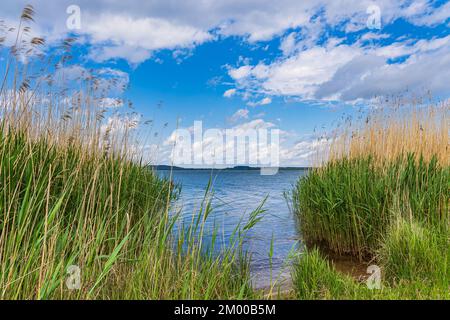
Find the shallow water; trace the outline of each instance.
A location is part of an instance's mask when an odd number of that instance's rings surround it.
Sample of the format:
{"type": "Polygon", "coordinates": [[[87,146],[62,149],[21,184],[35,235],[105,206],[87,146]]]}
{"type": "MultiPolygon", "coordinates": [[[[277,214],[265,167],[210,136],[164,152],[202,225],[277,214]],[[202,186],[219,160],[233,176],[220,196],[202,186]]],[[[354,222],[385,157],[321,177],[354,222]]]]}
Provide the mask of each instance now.
{"type": "MultiPolygon", "coordinates": [[[[214,209],[207,223],[210,227],[215,226],[218,230],[221,244],[225,244],[236,226],[242,219],[246,219],[250,213],[260,205],[263,200],[267,197],[263,207],[266,211],[262,220],[256,224],[250,232],[245,244],[245,248],[252,256],[251,269],[252,279],[255,287],[262,288],[270,286],[271,272],[273,280],[279,278],[279,281],[288,281],[289,268],[286,263],[289,252],[299,247],[299,237],[294,217],[289,210],[287,202],[283,195],[283,191],[290,191],[298,178],[307,172],[303,169],[297,170],[281,170],[275,175],[260,175],[259,170],[176,170],[172,171],[173,179],[176,183],[181,183],[182,187],[180,198],[177,202],[175,210],[181,210],[184,221],[190,221],[192,214],[196,214],[203,198],[208,182],[212,181],[213,196],[212,203],[214,209]],[[272,269],[270,261],[269,253],[273,237],[273,246],[272,269]]],[[[160,174],[167,176],[170,171],[160,171],[160,174]]]]}

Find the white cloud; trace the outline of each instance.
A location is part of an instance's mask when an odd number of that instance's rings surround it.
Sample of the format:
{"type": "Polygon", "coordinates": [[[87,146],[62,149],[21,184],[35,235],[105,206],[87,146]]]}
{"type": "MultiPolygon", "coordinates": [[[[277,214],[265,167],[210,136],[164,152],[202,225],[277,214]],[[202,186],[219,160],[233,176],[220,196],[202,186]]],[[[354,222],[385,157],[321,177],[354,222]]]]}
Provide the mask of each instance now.
{"type": "Polygon", "coordinates": [[[230,75],[233,79],[238,80],[244,79],[249,76],[252,70],[252,67],[248,65],[247,65],[234,69],[230,69],[229,72],[230,75]]]}
{"type": "Polygon", "coordinates": [[[127,131],[136,129],[139,126],[141,117],[137,114],[133,115],[119,115],[115,114],[107,118],[105,123],[101,127],[101,132],[104,134],[108,133],[109,134],[119,134],[124,133],[127,131]]]}
{"type": "Polygon", "coordinates": [[[99,46],[92,50],[89,57],[95,61],[99,62],[103,62],[111,59],[122,58],[126,59],[129,63],[133,64],[137,64],[143,62],[151,57],[151,51],[147,50],[143,48],[135,47],[124,45],[116,46],[99,46]]]}
{"type": "MultiPolygon", "coordinates": [[[[430,90],[435,95],[448,94],[448,86],[445,84],[450,83],[450,48],[444,48],[438,51],[413,56],[401,64],[368,63],[360,69],[359,73],[365,74],[355,81],[348,84],[348,86],[335,91],[342,100],[351,101],[358,99],[369,99],[379,95],[384,95],[395,94],[407,90],[421,94],[426,90],[430,90]]],[[[342,81],[339,71],[328,84],[336,83],[342,81]]],[[[353,61],[345,67],[350,73],[354,69],[355,65],[353,61]]],[[[372,60],[377,58],[373,56],[372,60]]]]}
{"type": "MultiPolygon", "coordinates": [[[[363,55],[380,56],[390,59],[412,54],[408,61],[392,65],[384,63],[384,69],[395,70],[400,66],[406,67],[413,63],[425,63],[429,51],[437,50],[442,54],[448,53],[439,42],[445,40],[428,41],[405,40],[385,46],[367,49],[367,42],[387,39],[388,34],[371,32],[363,36],[354,44],[338,39],[329,38],[328,30],[353,31],[366,29],[367,8],[375,2],[371,0],[312,1],[280,0],[275,3],[271,0],[188,0],[175,3],[171,1],[157,1],[145,2],[134,0],[127,1],[109,0],[107,6],[97,1],[79,0],[78,4],[81,9],[81,29],[77,31],[85,42],[91,44],[89,57],[97,61],[124,58],[133,65],[154,57],[157,50],[168,49],[174,51],[177,60],[181,59],[178,53],[189,55],[195,47],[203,43],[228,36],[239,36],[251,43],[283,36],[279,49],[284,55],[275,60],[271,58],[250,65],[248,60],[229,70],[229,74],[237,84],[236,88],[247,101],[261,95],[280,96],[294,96],[303,99],[314,99],[317,92],[323,92],[322,85],[329,87],[329,83],[341,67],[349,68],[353,61],[357,65],[363,55]]],[[[68,33],[66,26],[66,7],[72,3],[68,0],[52,3],[42,0],[2,0],[2,18],[14,26],[22,7],[30,1],[35,7],[37,12],[35,19],[39,24],[33,26],[33,32],[47,36],[52,41],[60,39],[68,33]]],[[[450,3],[437,4],[427,0],[409,1],[378,0],[375,4],[381,8],[382,27],[401,17],[416,25],[434,26],[446,22],[450,15],[450,3]]],[[[424,85],[435,84],[445,76],[428,74],[432,81],[424,80],[424,85]]],[[[360,77],[367,78],[372,69],[362,73],[360,77]]],[[[343,93],[336,92],[324,98],[333,98],[343,93]]],[[[435,53],[434,57],[438,60],[442,58],[435,53]]],[[[417,64],[417,69],[424,67],[417,64]]]]}
{"type": "Polygon", "coordinates": [[[92,56],[99,60],[106,60],[112,58],[124,58],[133,63],[138,63],[144,61],[150,57],[152,52],[156,50],[165,49],[187,48],[192,47],[212,39],[212,35],[207,32],[188,25],[184,25],[159,18],[134,18],[120,14],[106,14],[93,18],[90,22],[86,24],[86,31],[90,34],[92,43],[97,44],[104,44],[99,53],[92,56]]]}
{"type": "Polygon", "coordinates": [[[119,98],[104,97],[99,99],[98,102],[99,107],[104,108],[119,108],[123,106],[123,100],[119,98]]]}
{"type": "Polygon", "coordinates": [[[78,65],[73,65],[69,66],[57,69],[54,76],[55,80],[60,81],[71,81],[87,79],[85,78],[90,74],[88,70],[82,66],[78,65]]]}
{"type": "Polygon", "coordinates": [[[232,123],[236,122],[239,120],[244,119],[248,119],[249,111],[248,109],[239,109],[230,117],[229,121],[232,123]]]}
{"type": "MultiPolygon", "coordinates": [[[[248,161],[252,158],[258,158],[256,155],[257,152],[263,152],[262,149],[268,147],[265,143],[269,141],[256,140],[256,143],[248,143],[244,149],[236,148],[236,141],[225,140],[220,146],[215,148],[215,152],[221,160],[223,154],[234,155],[234,165],[238,164],[247,165],[252,165],[252,163],[248,162],[238,162],[239,159],[245,159],[248,161]]],[[[250,132],[255,132],[255,130],[265,129],[267,130],[274,129],[278,129],[274,123],[260,119],[255,119],[232,126],[220,129],[214,128],[224,135],[226,129],[232,129],[234,133],[234,136],[248,137],[250,132]]],[[[186,130],[192,135],[191,144],[193,154],[204,154],[213,147],[214,147],[217,140],[212,136],[205,136],[198,142],[194,142],[193,136],[194,134],[194,127],[190,127],[186,130]]],[[[177,142],[178,131],[173,131],[164,142],[163,145],[164,149],[166,150],[165,154],[171,154],[176,140],[177,142]]],[[[289,136],[288,132],[279,129],[280,139],[280,143],[283,143],[285,137],[289,136]]],[[[247,118],[247,111],[240,111],[242,118],[247,118]]],[[[162,162],[167,163],[171,163],[171,159],[167,158],[162,162]]],[[[204,135],[208,128],[203,127],[203,133],[204,135]]]]}
{"type": "Polygon", "coordinates": [[[264,105],[268,105],[268,104],[272,103],[272,99],[269,97],[264,97],[264,98],[258,101],[254,102],[251,101],[247,103],[247,105],[252,107],[264,105]]]}
{"type": "MultiPolygon", "coordinates": [[[[289,56],[285,56],[269,64],[261,62],[253,66],[249,65],[229,69],[229,75],[235,82],[237,87],[251,96],[257,94],[269,94],[273,96],[289,96],[307,100],[312,99],[339,100],[350,101],[362,98],[367,99],[374,95],[390,94],[408,89],[429,89],[434,93],[444,92],[443,84],[449,82],[447,70],[450,70],[448,59],[450,55],[450,36],[426,40],[408,40],[384,46],[365,46],[359,41],[351,45],[341,43],[340,39],[328,39],[327,43],[321,46],[316,45],[308,49],[297,51],[289,56]],[[389,63],[389,59],[395,59],[402,57],[408,58],[395,64],[389,63]]],[[[249,105],[258,105],[258,103],[250,102],[249,105]]]]}
{"type": "Polygon", "coordinates": [[[315,94],[317,98],[333,96],[345,101],[351,101],[361,99],[370,99],[378,95],[396,94],[406,90],[414,92],[421,92],[428,90],[437,95],[448,93],[445,83],[450,83],[450,36],[447,37],[420,41],[411,46],[397,46],[395,50],[388,50],[384,48],[356,57],[338,69],[330,80],[322,84],[315,94]],[[385,58],[397,58],[406,55],[410,55],[403,63],[387,64],[385,58]]]}
{"type": "Polygon", "coordinates": [[[321,137],[316,137],[305,137],[295,142],[293,146],[283,146],[280,150],[280,162],[282,166],[317,166],[324,157],[326,157],[325,151],[327,146],[329,145],[330,141],[325,138],[321,137]]]}
{"type": "Polygon", "coordinates": [[[295,32],[292,32],[284,38],[282,40],[280,45],[280,49],[283,53],[285,55],[289,55],[294,51],[296,43],[296,38],[295,40],[296,34],[295,32]]]}
{"type": "MultiPolygon", "coordinates": [[[[317,165],[317,163],[325,154],[326,146],[331,142],[324,137],[313,135],[304,136],[297,140],[291,140],[298,136],[280,129],[279,160],[281,166],[306,166],[317,165]]],[[[245,158],[248,162],[251,157],[256,157],[256,152],[264,152],[266,147],[260,140],[255,146],[254,144],[248,145],[245,150],[240,150],[241,153],[235,153],[235,144],[229,141],[214,150],[219,157],[225,154],[235,154],[234,161],[245,158]],[[248,153],[246,158],[243,152],[248,153]]],[[[233,129],[237,135],[246,135],[250,130],[267,129],[278,129],[278,126],[272,122],[261,119],[255,119],[229,127],[228,129],[233,129]]],[[[167,156],[159,159],[161,163],[171,163],[171,155],[177,133],[174,131],[166,140],[158,152],[167,156]]],[[[214,143],[214,137],[207,137],[199,143],[192,143],[192,153],[201,154],[202,150],[210,150],[214,143]]],[[[193,126],[186,129],[193,135],[193,126]]],[[[238,163],[244,165],[250,165],[250,162],[238,163]]],[[[203,128],[204,133],[208,128],[203,128]]],[[[222,131],[227,129],[223,127],[222,131]]]]}
{"type": "Polygon", "coordinates": [[[248,130],[268,129],[276,127],[276,125],[270,122],[266,121],[262,119],[255,119],[250,121],[233,127],[233,129],[234,129],[240,132],[244,132],[248,130]]]}
{"type": "Polygon", "coordinates": [[[236,72],[245,67],[229,70],[229,75],[235,80],[238,86],[248,90],[257,90],[263,93],[275,95],[286,95],[299,96],[303,98],[312,98],[319,85],[329,80],[337,69],[349,61],[358,54],[358,50],[347,45],[341,45],[325,47],[316,46],[308,50],[302,51],[295,55],[269,64],[265,64],[261,63],[255,66],[246,66],[246,72],[236,72]],[[239,75],[237,78],[236,73],[239,75]]]}
{"type": "Polygon", "coordinates": [[[260,101],[260,105],[266,105],[272,103],[272,99],[270,97],[266,97],[264,98],[260,101]]]}
{"type": "Polygon", "coordinates": [[[78,84],[83,81],[91,77],[95,78],[95,86],[97,90],[102,90],[105,94],[108,93],[120,94],[126,89],[129,83],[129,74],[121,70],[110,68],[105,68],[91,69],[89,70],[83,66],[75,64],[73,65],[57,69],[54,75],[54,80],[59,84],[64,85],[69,85],[73,86],[74,83],[78,84]]]}
{"type": "Polygon", "coordinates": [[[423,1],[416,1],[411,4],[407,11],[410,17],[409,20],[417,25],[423,25],[432,26],[437,24],[444,23],[450,16],[450,2],[445,3],[438,7],[432,7],[427,1],[421,0],[423,1]]]}
{"type": "Polygon", "coordinates": [[[229,89],[224,92],[223,96],[228,98],[233,96],[234,94],[235,96],[236,90],[237,89],[232,88],[234,89],[229,89]]]}
{"type": "Polygon", "coordinates": [[[369,32],[364,34],[363,34],[360,39],[360,40],[364,41],[375,40],[386,39],[390,37],[390,35],[385,33],[379,33],[369,32]]]}
{"type": "MultiPolygon", "coordinates": [[[[100,60],[119,58],[126,58],[132,63],[138,63],[151,57],[154,51],[164,49],[192,48],[214,38],[213,34],[224,36],[242,36],[250,42],[269,40],[284,34],[287,30],[301,28],[301,36],[304,40],[316,38],[326,26],[336,27],[344,30],[360,30],[366,28],[367,15],[366,8],[373,4],[373,0],[348,0],[334,1],[320,0],[314,1],[280,0],[276,2],[269,0],[210,0],[200,1],[194,0],[176,1],[146,1],[130,0],[125,3],[120,0],[109,0],[106,5],[102,1],[80,0],[76,3],[81,9],[81,29],[76,31],[94,44],[94,51],[90,56],[100,60]]],[[[20,15],[20,10],[28,3],[33,4],[37,12],[36,20],[40,24],[32,28],[40,34],[44,35],[51,41],[63,38],[68,32],[66,25],[67,16],[66,8],[73,3],[69,0],[64,0],[51,3],[45,0],[2,0],[2,19],[14,22],[20,15]]],[[[379,0],[375,3],[380,7],[383,25],[388,24],[395,19],[401,17],[417,25],[433,25],[444,22],[450,15],[450,3],[445,3],[438,7],[432,2],[424,0],[413,1],[405,0],[401,1],[379,0]]],[[[285,39],[283,50],[287,53],[292,49],[292,36],[285,39]]]]}

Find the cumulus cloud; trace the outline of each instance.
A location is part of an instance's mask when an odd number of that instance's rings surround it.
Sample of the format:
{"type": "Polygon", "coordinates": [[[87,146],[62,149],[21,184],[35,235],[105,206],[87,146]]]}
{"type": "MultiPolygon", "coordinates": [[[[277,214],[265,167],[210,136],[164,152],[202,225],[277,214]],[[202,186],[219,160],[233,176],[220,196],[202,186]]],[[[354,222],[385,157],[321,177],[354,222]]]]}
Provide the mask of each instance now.
{"type": "Polygon", "coordinates": [[[363,34],[360,39],[362,41],[378,40],[382,39],[386,39],[390,37],[390,35],[386,33],[379,33],[369,32],[364,34],[363,34]]]}
{"type": "Polygon", "coordinates": [[[323,137],[308,136],[310,137],[304,137],[295,142],[291,147],[283,146],[280,150],[280,162],[282,166],[316,166],[320,164],[320,161],[326,157],[325,150],[328,145],[329,147],[330,141],[323,137]]]}
{"type": "Polygon", "coordinates": [[[107,67],[102,67],[95,69],[88,69],[82,65],[74,64],[56,70],[53,77],[57,84],[73,86],[75,83],[78,86],[81,81],[84,81],[90,78],[95,80],[95,88],[100,91],[100,90],[104,93],[119,94],[124,92],[129,83],[129,74],[121,70],[107,67]]]}
{"type": "Polygon", "coordinates": [[[244,132],[248,130],[268,129],[276,127],[274,123],[266,121],[262,119],[255,119],[248,122],[243,123],[233,127],[233,129],[234,129],[240,132],[244,132]]]}
{"type": "Polygon", "coordinates": [[[229,89],[224,92],[223,96],[228,98],[233,96],[234,94],[235,96],[236,90],[237,89],[232,88],[234,89],[229,89]]]}
{"type": "Polygon", "coordinates": [[[230,117],[229,121],[232,123],[236,122],[239,120],[244,119],[248,119],[249,115],[249,110],[247,109],[239,109],[230,117]]]}
{"type": "Polygon", "coordinates": [[[98,106],[102,108],[119,108],[123,106],[123,100],[119,98],[103,97],[105,98],[100,98],[98,101],[98,106]]]}
{"type": "Polygon", "coordinates": [[[422,1],[415,1],[408,7],[407,11],[410,21],[417,25],[422,25],[431,26],[442,23],[449,19],[450,15],[450,2],[446,2],[439,6],[431,6],[428,1],[420,0],[422,1]]]}
{"type": "MultiPolygon", "coordinates": [[[[249,137],[249,132],[260,129],[267,130],[267,134],[270,135],[271,130],[275,129],[279,130],[278,158],[280,166],[305,166],[316,165],[318,160],[322,154],[329,142],[325,137],[313,135],[306,135],[298,138],[297,134],[281,130],[275,123],[258,118],[220,129],[214,128],[219,135],[223,137],[226,130],[232,130],[236,136],[249,137]]],[[[236,147],[236,141],[231,141],[224,138],[222,142],[218,144],[215,135],[206,135],[205,133],[208,129],[203,127],[203,138],[199,141],[194,141],[194,126],[185,129],[189,137],[187,137],[191,147],[191,153],[199,155],[205,155],[208,159],[211,154],[215,155],[216,165],[254,165],[250,159],[257,159],[259,154],[270,151],[270,145],[269,141],[258,140],[254,143],[250,143],[250,137],[244,150],[238,150],[236,147]],[[228,155],[234,155],[232,164],[223,162],[219,160],[228,155]]],[[[172,163],[174,147],[180,136],[180,132],[175,129],[169,136],[159,150],[160,153],[168,156],[161,159],[162,163],[172,163]]],[[[206,166],[203,162],[201,166],[206,166]]]]}
{"type": "Polygon", "coordinates": [[[359,99],[369,99],[379,95],[386,95],[399,93],[407,89],[415,91],[431,90],[435,95],[444,94],[448,90],[444,84],[450,82],[450,36],[428,40],[421,40],[410,46],[399,46],[394,50],[390,51],[385,48],[356,57],[339,68],[330,80],[322,84],[316,92],[315,97],[320,98],[334,96],[345,101],[351,101],[359,99]],[[408,55],[403,63],[387,63],[386,59],[399,57],[408,55]]]}
{"type": "MultiPolygon", "coordinates": [[[[445,84],[450,83],[450,49],[444,48],[445,54],[438,51],[412,57],[402,64],[389,64],[377,67],[377,63],[367,65],[365,71],[366,76],[361,78],[339,92],[340,96],[343,100],[369,99],[377,95],[395,94],[407,89],[418,92],[422,92],[425,90],[431,90],[435,95],[439,95],[448,93],[448,86],[445,84]]],[[[354,65],[349,65],[348,68],[352,69],[354,65]]],[[[340,81],[336,77],[333,82],[340,81]]]]}
{"type": "Polygon", "coordinates": [[[255,66],[243,66],[229,71],[229,75],[235,80],[238,86],[248,90],[259,90],[260,92],[275,95],[286,95],[299,96],[303,98],[312,98],[319,85],[329,80],[339,67],[349,61],[358,54],[358,50],[347,45],[335,45],[331,44],[325,47],[316,46],[308,50],[302,51],[291,57],[279,60],[269,64],[261,63],[255,66]]]}
{"type": "MultiPolygon", "coordinates": [[[[73,31],[80,35],[88,46],[88,57],[99,62],[121,58],[134,65],[156,56],[155,52],[166,49],[172,50],[177,61],[181,61],[183,55],[190,55],[196,46],[229,36],[239,36],[242,40],[252,43],[280,38],[280,56],[251,63],[243,60],[236,67],[229,67],[228,73],[237,86],[224,92],[225,98],[239,93],[253,105],[256,96],[293,96],[302,99],[354,99],[358,91],[363,97],[370,93],[381,92],[385,85],[404,80],[407,85],[415,87],[429,86],[432,91],[441,89],[440,83],[447,80],[445,71],[436,73],[426,72],[429,59],[434,58],[441,61],[439,67],[448,69],[445,58],[448,53],[448,41],[443,37],[431,40],[405,39],[387,44],[380,42],[389,38],[389,33],[369,31],[354,43],[347,38],[338,39],[330,37],[329,31],[356,32],[367,28],[367,8],[374,4],[373,0],[311,1],[285,0],[251,0],[161,1],[144,2],[135,0],[124,2],[119,0],[101,1],[79,0],[78,4],[81,9],[81,29],[73,31]],[[415,78],[407,79],[404,70],[420,70],[425,72],[422,84],[415,78]],[[353,70],[359,75],[346,84],[336,83],[344,79],[349,80],[348,73],[353,70]],[[385,71],[387,79],[381,79],[380,70],[385,71]],[[378,86],[368,81],[383,81],[378,86]],[[395,63],[389,60],[403,58],[395,63]]],[[[35,5],[37,13],[36,19],[39,23],[32,31],[52,39],[60,39],[72,31],[66,28],[67,7],[73,3],[69,0],[59,1],[51,4],[43,0],[3,0],[1,10],[1,18],[15,26],[21,7],[28,3],[35,5]]],[[[424,0],[412,1],[378,0],[376,4],[380,9],[383,27],[400,17],[417,26],[434,26],[448,22],[450,14],[450,4],[424,0]]]]}
{"type": "Polygon", "coordinates": [[[101,127],[101,132],[104,134],[120,134],[138,128],[141,118],[139,115],[120,115],[116,114],[107,118],[105,123],[101,127]]]}
{"type": "Polygon", "coordinates": [[[92,44],[103,44],[99,52],[92,55],[96,60],[105,60],[113,58],[123,58],[128,60],[133,63],[138,63],[146,60],[151,56],[151,52],[162,49],[167,49],[186,48],[193,47],[206,41],[212,39],[212,35],[206,31],[201,30],[191,26],[172,22],[161,18],[135,18],[118,14],[107,14],[97,17],[86,24],[86,31],[91,37],[92,44]]]}
{"type": "MultiPolygon", "coordinates": [[[[335,26],[344,30],[360,30],[366,28],[367,7],[373,4],[372,0],[356,0],[334,1],[319,0],[315,1],[281,0],[275,2],[271,0],[208,0],[200,2],[196,0],[176,1],[143,1],[132,0],[125,2],[117,0],[101,1],[78,0],[77,4],[81,10],[81,29],[76,32],[87,37],[85,41],[91,41],[94,45],[91,57],[100,60],[123,58],[132,63],[138,63],[150,58],[155,50],[166,49],[191,48],[215,38],[215,35],[225,36],[240,36],[251,42],[270,40],[278,36],[282,36],[287,30],[299,28],[309,31],[302,34],[303,39],[312,35],[325,26],[335,26]]],[[[43,0],[3,0],[1,10],[2,18],[10,22],[19,17],[21,8],[29,3],[35,6],[39,23],[39,32],[51,39],[60,39],[72,30],[67,30],[66,23],[68,16],[65,9],[74,3],[70,0],[51,2],[43,0]]],[[[418,25],[434,25],[448,19],[450,7],[448,3],[437,5],[425,0],[413,1],[406,0],[402,1],[379,0],[375,3],[380,7],[383,23],[387,24],[400,17],[418,25]]],[[[287,53],[292,47],[292,36],[285,39],[283,50],[287,53]]]]}
{"type": "Polygon", "coordinates": [[[247,105],[252,107],[256,106],[267,105],[272,103],[272,99],[269,97],[265,97],[255,102],[250,101],[250,102],[247,103],[247,105]]]}
{"type": "Polygon", "coordinates": [[[350,44],[343,44],[340,39],[329,39],[325,45],[316,45],[308,49],[299,51],[290,56],[283,57],[271,63],[261,62],[255,65],[247,65],[229,69],[229,75],[242,90],[255,93],[283,96],[293,96],[304,100],[317,99],[351,101],[359,99],[371,98],[375,95],[381,95],[390,94],[408,89],[428,89],[436,93],[444,92],[443,84],[450,81],[448,77],[450,50],[450,36],[425,40],[408,40],[401,42],[396,42],[383,46],[364,46],[361,41],[350,44]],[[390,60],[403,57],[402,61],[394,63],[390,60]]]}
{"type": "Polygon", "coordinates": [[[295,32],[292,32],[282,39],[280,46],[280,50],[282,51],[284,55],[288,55],[292,53],[295,49],[296,43],[296,38],[295,40],[296,34],[295,32]]]}

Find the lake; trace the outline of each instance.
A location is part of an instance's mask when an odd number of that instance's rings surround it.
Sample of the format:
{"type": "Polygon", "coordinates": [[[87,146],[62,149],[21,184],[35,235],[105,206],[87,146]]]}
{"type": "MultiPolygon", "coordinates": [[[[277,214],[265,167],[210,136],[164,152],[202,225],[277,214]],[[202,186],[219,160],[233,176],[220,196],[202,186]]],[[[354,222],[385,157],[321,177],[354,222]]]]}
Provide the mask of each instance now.
{"type": "MultiPolygon", "coordinates": [[[[285,264],[290,251],[299,248],[299,234],[297,230],[295,219],[289,209],[283,191],[290,191],[298,178],[306,174],[306,169],[285,170],[281,169],[276,175],[260,175],[260,170],[176,170],[172,171],[173,180],[182,185],[181,193],[174,210],[181,210],[183,221],[190,221],[192,215],[197,212],[203,198],[208,182],[212,181],[213,196],[212,203],[214,209],[209,218],[207,224],[218,228],[221,244],[225,243],[241,219],[245,219],[267,197],[263,207],[266,211],[262,220],[253,227],[244,245],[246,250],[252,255],[251,270],[254,287],[259,288],[269,287],[271,275],[269,252],[273,240],[272,274],[273,280],[279,276],[280,281],[288,281],[289,267],[285,264]]],[[[158,172],[165,176],[169,175],[170,171],[164,170],[158,172]]]]}

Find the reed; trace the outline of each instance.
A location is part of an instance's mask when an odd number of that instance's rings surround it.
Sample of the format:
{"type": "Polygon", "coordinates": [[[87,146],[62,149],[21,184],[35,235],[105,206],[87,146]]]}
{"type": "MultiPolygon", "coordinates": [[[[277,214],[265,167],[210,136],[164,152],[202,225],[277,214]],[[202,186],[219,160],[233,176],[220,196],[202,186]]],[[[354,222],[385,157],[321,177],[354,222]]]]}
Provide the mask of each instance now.
{"type": "Polygon", "coordinates": [[[357,255],[361,257],[373,255],[379,246],[381,239],[392,222],[394,208],[398,205],[409,209],[401,212],[429,226],[446,227],[449,223],[449,187],[450,175],[448,143],[448,128],[446,124],[448,105],[439,110],[434,107],[421,109],[420,114],[428,110],[424,117],[419,119],[418,112],[391,110],[391,116],[380,127],[380,122],[368,123],[351,137],[338,137],[330,147],[331,158],[322,166],[312,170],[307,176],[299,180],[293,193],[293,207],[301,221],[300,228],[307,243],[323,244],[337,253],[357,255]]]}
{"type": "Polygon", "coordinates": [[[292,193],[293,210],[299,219],[299,227],[308,249],[294,265],[292,275],[297,298],[316,299],[450,299],[448,288],[450,281],[449,253],[450,217],[449,207],[450,181],[448,126],[449,101],[428,106],[422,104],[391,108],[376,109],[356,124],[350,123],[335,135],[326,151],[327,160],[298,181],[292,193]],[[340,255],[351,255],[380,266],[382,271],[382,288],[378,290],[369,290],[366,285],[336,271],[321,253],[313,248],[325,249],[340,255]]]}
{"type": "Polygon", "coordinates": [[[427,102],[420,99],[405,99],[405,102],[386,102],[386,106],[377,107],[373,110],[359,116],[359,120],[346,123],[341,130],[336,131],[332,137],[328,152],[328,161],[336,161],[343,158],[352,159],[365,158],[369,156],[382,163],[393,161],[408,154],[413,154],[418,158],[422,157],[428,163],[434,156],[442,166],[448,166],[450,162],[449,137],[448,133],[450,104],[449,100],[437,102],[427,102]]]}
{"type": "Polygon", "coordinates": [[[448,207],[450,172],[449,167],[441,167],[434,157],[428,164],[422,158],[416,163],[414,154],[386,163],[380,167],[372,157],[357,159],[344,159],[329,163],[324,167],[310,172],[308,176],[300,180],[295,189],[293,195],[295,209],[300,219],[300,226],[303,237],[308,244],[321,244],[338,253],[357,255],[362,258],[375,253],[383,236],[393,220],[393,211],[398,203],[410,209],[402,211],[405,216],[411,217],[429,226],[442,227],[449,225],[449,214],[448,207]]]}
{"type": "Polygon", "coordinates": [[[214,242],[206,243],[204,236],[206,220],[212,209],[208,190],[193,223],[174,232],[174,226],[179,214],[170,214],[172,200],[176,198],[178,189],[169,180],[158,177],[135,151],[136,133],[132,114],[126,114],[114,123],[105,122],[105,115],[109,112],[100,103],[107,93],[105,88],[116,83],[115,79],[102,79],[93,71],[79,79],[76,88],[62,86],[60,80],[64,67],[69,65],[71,47],[75,39],[66,39],[56,55],[44,55],[36,53],[45,43],[44,39],[28,37],[35,9],[28,5],[24,10],[15,35],[15,44],[10,48],[0,48],[6,55],[2,67],[5,73],[0,88],[0,298],[7,299],[232,299],[258,296],[251,288],[248,268],[249,258],[241,247],[247,232],[259,218],[261,207],[255,210],[247,224],[237,226],[229,248],[217,253],[213,250],[214,242]],[[80,288],[72,290],[67,286],[68,268],[73,264],[81,269],[80,288]]]}

